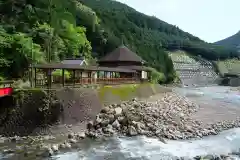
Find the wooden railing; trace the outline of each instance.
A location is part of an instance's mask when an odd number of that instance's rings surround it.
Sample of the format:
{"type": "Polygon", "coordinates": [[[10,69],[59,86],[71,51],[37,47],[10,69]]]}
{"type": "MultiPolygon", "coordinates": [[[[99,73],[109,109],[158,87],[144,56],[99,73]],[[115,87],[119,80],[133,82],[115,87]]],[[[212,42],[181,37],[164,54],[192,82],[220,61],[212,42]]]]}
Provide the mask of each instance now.
{"type": "Polygon", "coordinates": [[[102,83],[105,84],[112,84],[127,83],[134,83],[138,80],[134,78],[98,78],[97,81],[97,83],[102,84],[102,83]]]}
{"type": "MultiPolygon", "coordinates": [[[[133,78],[96,78],[98,79],[90,78],[78,78],[80,79],[75,79],[65,80],[64,85],[65,86],[83,85],[86,84],[124,84],[139,83],[140,81],[139,79],[133,78]]],[[[51,86],[56,85],[63,86],[62,80],[54,81],[53,79],[51,84],[48,84],[48,83],[47,79],[36,79],[36,83],[35,85],[36,87],[41,86],[51,86]]]]}

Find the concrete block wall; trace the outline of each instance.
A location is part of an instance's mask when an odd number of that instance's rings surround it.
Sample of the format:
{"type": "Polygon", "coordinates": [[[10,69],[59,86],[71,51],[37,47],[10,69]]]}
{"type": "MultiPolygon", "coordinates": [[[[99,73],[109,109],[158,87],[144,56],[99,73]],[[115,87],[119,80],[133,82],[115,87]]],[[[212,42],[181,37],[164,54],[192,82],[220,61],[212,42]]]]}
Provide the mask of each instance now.
{"type": "Polygon", "coordinates": [[[213,65],[209,61],[202,59],[194,59],[186,55],[181,55],[181,60],[177,59],[176,57],[172,58],[175,70],[177,71],[183,84],[187,84],[190,85],[192,84],[203,85],[215,83],[218,77],[217,73],[214,70],[213,65]],[[183,60],[187,60],[186,62],[183,60]]]}

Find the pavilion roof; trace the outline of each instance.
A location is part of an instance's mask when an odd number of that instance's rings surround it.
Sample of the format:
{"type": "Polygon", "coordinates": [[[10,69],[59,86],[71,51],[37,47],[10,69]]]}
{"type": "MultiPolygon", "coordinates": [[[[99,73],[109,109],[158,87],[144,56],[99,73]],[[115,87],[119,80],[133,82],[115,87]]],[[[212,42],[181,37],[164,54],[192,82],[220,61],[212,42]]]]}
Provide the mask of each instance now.
{"type": "Polygon", "coordinates": [[[33,65],[34,68],[43,69],[61,69],[78,70],[95,71],[104,71],[115,72],[119,72],[132,73],[137,72],[134,70],[125,68],[117,67],[108,67],[92,66],[81,66],[77,64],[70,64],[54,63],[50,63],[46,64],[39,64],[33,65]]]}
{"type": "Polygon", "coordinates": [[[113,51],[109,53],[104,57],[99,60],[98,62],[114,62],[121,61],[121,62],[125,61],[136,62],[141,62],[142,64],[143,60],[143,59],[135,53],[126,47],[126,46],[123,45],[117,48],[113,51]]]}

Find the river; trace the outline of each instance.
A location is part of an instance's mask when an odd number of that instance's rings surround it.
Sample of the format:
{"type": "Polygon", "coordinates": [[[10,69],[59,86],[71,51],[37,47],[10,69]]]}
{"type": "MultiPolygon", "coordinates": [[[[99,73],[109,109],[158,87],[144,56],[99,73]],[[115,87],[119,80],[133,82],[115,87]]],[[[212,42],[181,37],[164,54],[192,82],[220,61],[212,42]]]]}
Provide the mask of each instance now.
{"type": "MultiPolygon", "coordinates": [[[[59,154],[56,156],[52,157],[52,159],[63,160],[80,160],[125,160],[145,160],[174,159],[174,157],[193,157],[198,155],[215,154],[226,154],[234,151],[238,151],[240,147],[240,128],[237,128],[225,131],[218,135],[206,137],[200,140],[178,141],[167,141],[167,145],[155,139],[143,137],[119,138],[114,138],[108,139],[104,141],[89,141],[83,145],[78,149],[73,150],[70,152],[59,154]]],[[[240,106],[240,96],[239,92],[235,91],[230,91],[230,87],[211,86],[209,87],[183,88],[175,88],[174,91],[184,95],[188,97],[197,103],[212,103],[225,105],[227,107],[236,106],[240,106]]],[[[11,159],[10,157],[7,159],[11,159]]]]}

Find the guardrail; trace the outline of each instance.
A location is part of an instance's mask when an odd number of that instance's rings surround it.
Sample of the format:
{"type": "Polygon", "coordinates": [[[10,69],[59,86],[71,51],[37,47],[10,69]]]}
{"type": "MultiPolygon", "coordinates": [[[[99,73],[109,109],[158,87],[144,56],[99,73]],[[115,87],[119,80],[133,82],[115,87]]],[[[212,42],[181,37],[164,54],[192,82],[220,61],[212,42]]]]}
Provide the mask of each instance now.
{"type": "Polygon", "coordinates": [[[13,80],[8,80],[4,81],[0,81],[0,88],[3,88],[12,87],[12,86],[14,82],[13,80]]]}
{"type": "Polygon", "coordinates": [[[8,81],[0,81],[0,98],[11,95],[13,91],[12,84],[15,82],[11,80],[8,81]]]}

